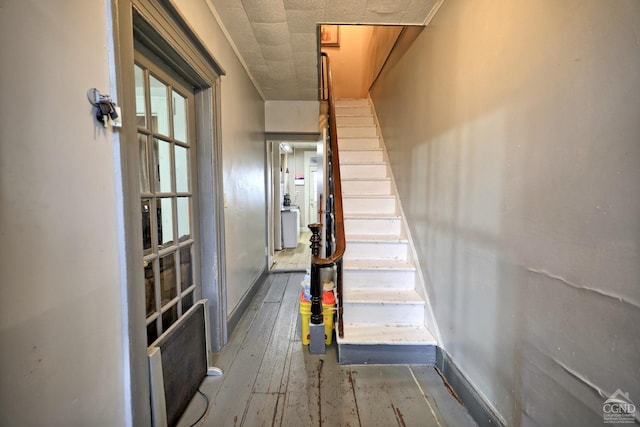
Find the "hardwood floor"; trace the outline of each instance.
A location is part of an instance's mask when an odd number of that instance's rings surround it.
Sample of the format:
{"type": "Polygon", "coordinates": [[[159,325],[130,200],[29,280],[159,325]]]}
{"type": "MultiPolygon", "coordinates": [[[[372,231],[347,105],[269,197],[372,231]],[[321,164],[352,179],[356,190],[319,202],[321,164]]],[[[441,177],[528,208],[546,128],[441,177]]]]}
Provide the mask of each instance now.
{"type": "Polygon", "coordinates": [[[364,427],[375,426],[449,426],[456,427],[476,425],[465,409],[448,391],[435,368],[421,365],[366,365],[338,366],[335,342],[328,346],[326,355],[310,355],[307,347],[301,344],[298,297],[303,273],[272,273],[258,292],[221,353],[214,355],[212,364],[223,369],[223,377],[207,377],[199,388],[210,400],[208,408],[203,396],[196,393],[178,426],[190,426],[205,414],[197,426],[325,426],[329,427],[354,426],[364,427]]]}
{"type": "Polygon", "coordinates": [[[300,237],[296,248],[288,248],[276,252],[273,266],[272,266],[271,271],[303,271],[310,268],[310,260],[311,256],[310,243],[311,231],[300,233],[300,237]]]}

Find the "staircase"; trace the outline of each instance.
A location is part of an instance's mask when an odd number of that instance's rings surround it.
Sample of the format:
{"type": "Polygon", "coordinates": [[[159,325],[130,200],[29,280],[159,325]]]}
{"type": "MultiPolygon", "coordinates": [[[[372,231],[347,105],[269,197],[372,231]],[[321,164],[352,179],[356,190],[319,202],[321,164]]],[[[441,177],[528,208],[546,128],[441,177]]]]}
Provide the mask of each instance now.
{"type": "Polygon", "coordinates": [[[391,363],[435,364],[436,340],[425,326],[426,303],[418,276],[399,203],[369,101],[365,99],[336,101],[336,119],[340,157],[345,230],[347,245],[343,263],[343,280],[344,338],[338,338],[340,364],[391,363]]]}

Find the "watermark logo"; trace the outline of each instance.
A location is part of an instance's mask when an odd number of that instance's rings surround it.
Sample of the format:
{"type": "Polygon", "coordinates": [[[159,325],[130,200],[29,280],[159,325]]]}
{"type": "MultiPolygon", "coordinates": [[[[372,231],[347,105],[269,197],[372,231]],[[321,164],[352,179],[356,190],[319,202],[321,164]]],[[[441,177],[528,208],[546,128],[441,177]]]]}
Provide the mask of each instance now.
{"type": "Polygon", "coordinates": [[[629,423],[631,424],[635,422],[636,405],[629,399],[629,393],[625,393],[618,389],[603,403],[603,417],[604,423],[615,424],[624,424],[629,423]]]}

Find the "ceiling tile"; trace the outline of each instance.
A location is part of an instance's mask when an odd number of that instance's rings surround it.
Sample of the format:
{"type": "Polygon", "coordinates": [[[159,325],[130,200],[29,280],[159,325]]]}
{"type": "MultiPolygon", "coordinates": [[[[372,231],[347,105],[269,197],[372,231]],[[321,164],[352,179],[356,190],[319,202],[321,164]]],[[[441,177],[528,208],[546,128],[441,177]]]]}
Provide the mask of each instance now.
{"type": "Polygon", "coordinates": [[[412,0],[404,14],[402,23],[409,24],[423,24],[426,18],[431,11],[435,6],[438,0],[412,0]]]}
{"type": "Polygon", "coordinates": [[[262,45],[278,45],[289,44],[290,42],[288,27],[285,21],[281,22],[275,23],[253,23],[253,31],[258,42],[262,45]]]}
{"type": "Polygon", "coordinates": [[[274,60],[278,61],[287,60],[291,61],[293,56],[290,44],[285,44],[281,45],[262,45],[261,48],[267,63],[274,60]]]}
{"type": "Polygon", "coordinates": [[[294,10],[311,10],[324,11],[325,7],[325,0],[285,0],[283,1],[286,11],[294,10]]]}
{"type": "Polygon", "coordinates": [[[438,0],[208,0],[208,4],[213,5],[266,99],[271,100],[317,100],[317,53],[316,24],[323,23],[398,24],[422,24],[438,0]]]}
{"type": "Polygon", "coordinates": [[[242,55],[246,62],[248,66],[253,67],[263,66],[266,67],[266,62],[263,55],[262,51],[243,51],[242,55]]]}
{"type": "Polygon", "coordinates": [[[289,31],[293,33],[309,33],[314,32],[318,23],[322,22],[322,20],[318,19],[318,15],[317,11],[301,10],[287,10],[287,20],[289,31]]]}
{"type": "Polygon", "coordinates": [[[325,7],[325,22],[330,23],[361,23],[367,8],[367,0],[326,0],[325,7]]]}
{"type": "Polygon", "coordinates": [[[315,31],[311,33],[291,33],[290,36],[291,47],[294,52],[302,51],[311,52],[315,52],[317,48],[317,43],[315,31]]]}
{"type": "Polygon", "coordinates": [[[243,0],[242,3],[248,15],[252,22],[263,23],[283,22],[286,20],[286,16],[284,6],[282,0],[243,0]]]}
{"type": "Polygon", "coordinates": [[[235,7],[231,8],[227,8],[219,9],[218,13],[225,24],[228,31],[231,27],[235,31],[240,31],[245,30],[251,28],[251,23],[244,9],[240,7],[235,7]]]}
{"type": "Polygon", "coordinates": [[[397,14],[402,15],[408,6],[411,2],[411,0],[396,0],[392,1],[384,0],[368,0],[367,7],[367,13],[386,15],[387,14],[397,14]]]}
{"type": "Polygon", "coordinates": [[[267,61],[267,65],[269,70],[271,79],[278,81],[296,79],[295,67],[292,61],[267,61]]]}

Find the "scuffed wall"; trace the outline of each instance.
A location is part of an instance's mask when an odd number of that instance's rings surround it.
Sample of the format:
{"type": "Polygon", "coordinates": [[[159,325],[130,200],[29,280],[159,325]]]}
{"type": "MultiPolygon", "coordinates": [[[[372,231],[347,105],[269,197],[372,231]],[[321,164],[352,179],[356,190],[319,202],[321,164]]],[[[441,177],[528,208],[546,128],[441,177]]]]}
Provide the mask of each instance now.
{"type": "Polygon", "coordinates": [[[177,6],[198,35],[226,72],[221,81],[221,120],[222,132],[225,204],[225,221],[227,293],[227,313],[231,313],[266,266],[266,200],[264,179],[265,175],[265,104],[222,32],[205,0],[178,2],[177,6]]]}
{"type": "Polygon", "coordinates": [[[52,2],[23,0],[0,2],[0,163],[0,361],[0,426],[122,426],[130,422],[127,412],[129,374],[124,366],[126,331],[121,310],[126,306],[119,241],[123,232],[118,223],[118,150],[111,133],[96,122],[93,108],[87,100],[87,89],[94,87],[109,94],[109,72],[105,2],[101,0],[68,0],[52,2]]]}
{"type": "Polygon", "coordinates": [[[640,200],[638,190],[640,183],[640,3],[634,0],[602,1],[447,0],[433,21],[393,69],[384,71],[372,93],[400,194],[428,283],[428,290],[447,352],[465,375],[509,425],[603,425],[603,400],[619,388],[640,405],[640,200]]]}

